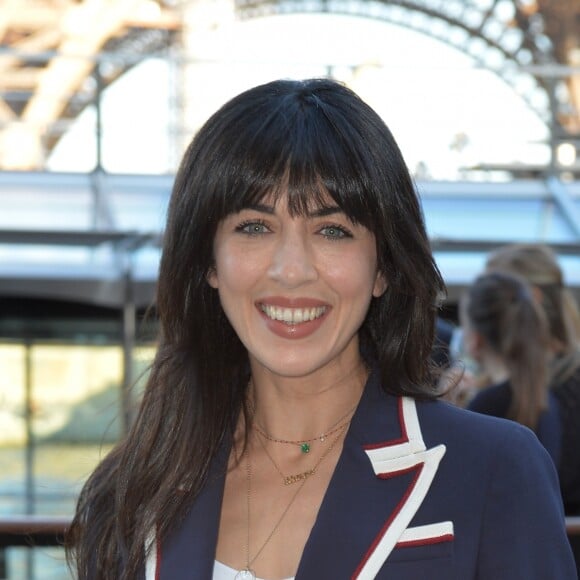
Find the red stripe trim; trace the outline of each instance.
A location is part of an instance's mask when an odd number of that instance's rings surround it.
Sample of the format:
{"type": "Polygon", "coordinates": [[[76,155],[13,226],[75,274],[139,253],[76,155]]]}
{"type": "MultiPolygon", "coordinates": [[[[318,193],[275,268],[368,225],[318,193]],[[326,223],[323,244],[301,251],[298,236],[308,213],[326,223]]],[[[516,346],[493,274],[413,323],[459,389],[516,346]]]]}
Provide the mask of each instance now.
{"type": "Polygon", "coordinates": [[[401,435],[399,438],[380,443],[369,444],[362,446],[366,450],[370,450],[397,445],[409,442],[407,430],[404,418],[403,407],[403,397],[398,397],[398,408],[399,426],[401,431],[401,435]]]}
{"type": "Polygon", "coordinates": [[[417,469],[417,464],[410,467],[394,471],[382,473],[378,473],[377,476],[380,479],[390,479],[390,478],[410,473],[417,469]]]}
{"type": "Polygon", "coordinates": [[[369,559],[374,552],[387,531],[408,500],[416,484],[423,469],[424,463],[405,471],[417,470],[413,479],[410,483],[405,493],[388,519],[383,526],[353,574],[350,580],[356,580],[369,559]]]}
{"type": "Polygon", "coordinates": [[[397,543],[396,546],[398,548],[402,548],[420,546],[435,544],[452,541],[454,540],[454,534],[447,534],[435,537],[431,537],[413,540],[403,541],[397,543]]]}

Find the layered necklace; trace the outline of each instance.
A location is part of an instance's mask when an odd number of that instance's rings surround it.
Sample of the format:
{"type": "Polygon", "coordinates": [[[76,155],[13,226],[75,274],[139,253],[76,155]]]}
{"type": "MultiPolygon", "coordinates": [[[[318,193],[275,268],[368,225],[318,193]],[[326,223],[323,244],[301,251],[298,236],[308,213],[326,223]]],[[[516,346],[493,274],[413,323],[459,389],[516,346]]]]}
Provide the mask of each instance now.
{"type": "Polygon", "coordinates": [[[264,438],[272,442],[291,445],[299,447],[302,454],[308,454],[311,449],[311,444],[314,442],[325,442],[328,437],[344,428],[350,421],[352,415],[357,407],[355,405],[329,427],[329,428],[319,435],[309,439],[295,440],[289,440],[275,437],[267,433],[267,432],[263,426],[256,422],[253,425],[254,429],[264,438]]]}
{"type": "MultiPolygon", "coordinates": [[[[319,465],[330,452],[342,435],[343,432],[350,423],[352,416],[356,407],[351,409],[320,436],[312,439],[299,441],[280,439],[274,438],[258,427],[255,431],[260,435],[259,440],[265,453],[276,470],[280,475],[285,486],[300,482],[315,474],[319,465]],[[337,434],[327,449],[321,456],[316,464],[309,469],[295,474],[285,475],[268,450],[264,442],[264,439],[277,443],[294,445],[298,445],[315,441],[325,442],[329,435],[337,434]]],[[[301,453],[310,453],[310,447],[307,452],[301,449],[301,453]]]]}
{"type": "MultiPolygon", "coordinates": [[[[276,470],[282,477],[285,486],[299,482],[298,486],[292,495],[288,503],[263,543],[254,555],[250,555],[251,506],[252,486],[252,466],[248,449],[244,452],[246,468],[246,481],[247,485],[246,493],[247,518],[245,552],[246,558],[246,566],[236,574],[235,580],[256,580],[256,575],[252,566],[268,544],[279,528],[288,512],[310,476],[315,474],[320,465],[333,449],[342,437],[352,418],[356,406],[331,426],[323,435],[309,440],[295,441],[274,438],[269,436],[262,428],[255,429],[260,436],[259,439],[263,449],[276,470]],[[288,476],[283,473],[267,449],[264,439],[277,443],[298,445],[318,440],[322,442],[326,441],[329,435],[336,434],[330,444],[311,469],[298,474],[288,476]]],[[[310,450],[302,452],[307,454],[310,450]]]]}

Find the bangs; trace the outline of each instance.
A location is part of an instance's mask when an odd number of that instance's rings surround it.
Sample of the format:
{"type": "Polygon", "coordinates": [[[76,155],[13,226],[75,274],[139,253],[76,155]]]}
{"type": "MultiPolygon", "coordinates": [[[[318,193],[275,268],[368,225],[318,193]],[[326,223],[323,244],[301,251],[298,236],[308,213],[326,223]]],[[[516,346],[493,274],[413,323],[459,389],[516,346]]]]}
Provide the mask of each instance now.
{"type": "Polygon", "coordinates": [[[380,194],[372,189],[377,181],[373,173],[378,163],[360,150],[360,143],[366,141],[365,136],[351,119],[346,119],[341,109],[321,99],[316,94],[282,95],[274,107],[268,100],[268,111],[258,106],[251,123],[247,123],[248,111],[242,111],[229,120],[232,147],[214,153],[220,157],[216,169],[217,180],[214,201],[219,206],[214,208],[217,221],[268,199],[274,202],[286,197],[291,216],[304,215],[317,209],[338,206],[351,221],[375,231],[376,197],[380,194]],[[359,143],[358,149],[350,144],[359,143]]]}
{"type": "Polygon", "coordinates": [[[374,223],[369,212],[364,203],[359,203],[365,197],[357,192],[353,196],[350,191],[344,189],[334,180],[324,180],[320,175],[308,176],[300,173],[295,175],[290,169],[277,180],[274,176],[259,182],[253,179],[245,183],[240,183],[238,192],[232,195],[227,196],[222,219],[229,215],[258,205],[265,202],[274,205],[281,201],[287,203],[288,211],[292,217],[308,216],[318,210],[338,207],[353,223],[362,225],[368,229],[374,230],[374,223]]]}

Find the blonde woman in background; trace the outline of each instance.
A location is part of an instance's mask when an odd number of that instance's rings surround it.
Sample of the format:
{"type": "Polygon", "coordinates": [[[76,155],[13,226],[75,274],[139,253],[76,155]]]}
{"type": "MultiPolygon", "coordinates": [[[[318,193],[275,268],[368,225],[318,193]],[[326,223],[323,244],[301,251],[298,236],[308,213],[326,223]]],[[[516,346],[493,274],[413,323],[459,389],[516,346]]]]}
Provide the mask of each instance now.
{"type": "Polygon", "coordinates": [[[580,515],[580,314],[573,296],[566,287],[563,273],[555,254],[548,246],[539,244],[515,244],[499,248],[488,257],[486,268],[488,272],[493,271],[511,272],[523,276],[531,286],[535,299],[545,312],[549,327],[551,356],[549,382],[552,391],[560,403],[563,433],[561,456],[559,471],[560,482],[566,515],[580,515]]]}

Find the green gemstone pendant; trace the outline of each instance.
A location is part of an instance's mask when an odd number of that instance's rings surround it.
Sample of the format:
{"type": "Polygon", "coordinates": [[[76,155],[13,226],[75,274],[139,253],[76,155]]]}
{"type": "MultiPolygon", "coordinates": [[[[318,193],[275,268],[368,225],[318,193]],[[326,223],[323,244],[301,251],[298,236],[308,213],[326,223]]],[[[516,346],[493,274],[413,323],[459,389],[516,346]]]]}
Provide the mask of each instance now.
{"type": "Polygon", "coordinates": [[[301,452],[305,454],[309,453],[310,451],[310,445],[307,443],[302,443],[300,446],[301,452]]]}

